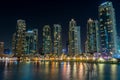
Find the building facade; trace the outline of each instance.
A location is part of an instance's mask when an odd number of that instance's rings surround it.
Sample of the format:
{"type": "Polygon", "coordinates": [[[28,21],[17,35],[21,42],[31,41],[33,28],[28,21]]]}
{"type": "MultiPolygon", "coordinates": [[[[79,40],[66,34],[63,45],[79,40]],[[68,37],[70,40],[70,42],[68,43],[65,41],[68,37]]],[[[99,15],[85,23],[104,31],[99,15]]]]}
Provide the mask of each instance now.
{"type": "Polygon", "coordinates": [[[26,33],[25,35],[26,31],[26,25],[25,20],[20,20],[22,19],[18,20],[17,21],[17,29],[15,34],[14,35],[15,39],[14,37],[15,40],[12,41],[16,41],[14,43],[15,46],[14,47],[14,52],[15,54],[19,54],[20,55],[25,53],[25,47],[26,37],[26,33]]]}
{"type": "Polygon", "coordinates": [[[71,19],[70,23],[69,21],[69,43],[68,47],[69,49],[68,50],[69,54],[80,54],[82,52],[81,49],[81,41],[80,30],[80,26],[77,26],[76,21],[74,19],[71,19]]]}
{"type": "Polygon", "coordinates": [[[89,19],[87,23],[87,34],[86,47],[86,51],[85,52],[89,53],[100,52],[100,45],[99,41],[100,43],[99,32],[99,28],[98,21],[96,20],[89,19]]]}
{"type": "Polygon", "coordinates": [[[45,54],[53,52],[52,51],[52,44],[51,33],[51,29],[49,25],[45,25],[43,28],[43,46],[42,44],[43,48],[42,52],[43,51],[42,53],[45,54]]]}
{"type": "Polygon", "coordinates": [[[100,5],[98,10],[99,12],[99,16],[100,30],[100,40],[101,52],[102,52],[112,53],[110,52],[115,53],[117,52],[117,39],[116,26],[115,11],[113,7],[113,6],[112,2],[108,1],[106,2],[105,2],[101,4],[100,5]]]}
{"type": "Polygon", "coordinates": [[[80,26],[76,26],[74,29],[75,33],[74,31],[75,40],[74,38],[75,42],[75,53],[77,54],[81,54],[82,53],[81,46],[81,41],[80,30],[80,26]]]}
{"type": "Polygon", "coordinates": [[[25,49],[25,53],[28,54],[37,54],[38,52],[38,30],[36,29],[32,29],[34,30],[28,30],[26,33],[26,41],[25,45],[26,45],[25,49]]]}
{"type": "Polygon", "coordinates": [[[14,33],[12,37],[12,53],[15,54],[16,48],[15,49],[16,44],[15,46],[16,42],[16,33],[14,33]]]}
{"type": "Polygon", "coordinates": [[[61,32],[62,30],[61,25],[57,24],[54,24],[54,32],[53,30],[54,34],[54,53],[60,55],[62,52],[62,41],[61,32]]]}
{"type": "Polygon", "coordinates": [[[0,42],[0,54],[3,54],[4,52],[4,42],[0,42]]]}

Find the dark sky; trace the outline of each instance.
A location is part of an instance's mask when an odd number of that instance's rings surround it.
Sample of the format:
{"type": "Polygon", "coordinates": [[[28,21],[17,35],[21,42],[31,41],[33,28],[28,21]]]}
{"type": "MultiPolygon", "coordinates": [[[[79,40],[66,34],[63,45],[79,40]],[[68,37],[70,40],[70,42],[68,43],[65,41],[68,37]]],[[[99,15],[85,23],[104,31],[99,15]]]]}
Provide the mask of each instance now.
{"type": "MultiPolygon", "coordinates": [[[[41,39],[42,29],[45,24],[49,24],[51,27],[52,29],[53,25],[53,24],[57,24],[57,23],[62,25],[62,29],[63,41],[64,47],[67,40],[68,27],[70,19],[73,18],[76,20],[78,25],[81,26],[81,31],[82,45],[84,45],[84,43],[86,36],[86,25],[87,21],[89,18],[98,19],[98,5],[107,0],[2,0],[4,1],[0,1],[0,37],[0,41],[4,41],[5,43],[5,48],[7,48],[11,47],[12,34],[16,31],[16,23],[17,19],[22,19],[26,20],[27,28],[27,29],[32,28],[38,28],[39,32],[39,42],[41,46],[42,37],[41,39]]],[[[120,31],[119,27],[120,23],[120,0],[111,0],[115,9],[116,14],[117,28],[118,32],[120,31]]],[[[120,33],[118,33],[119,34],[120,36],[120,33]]]]}

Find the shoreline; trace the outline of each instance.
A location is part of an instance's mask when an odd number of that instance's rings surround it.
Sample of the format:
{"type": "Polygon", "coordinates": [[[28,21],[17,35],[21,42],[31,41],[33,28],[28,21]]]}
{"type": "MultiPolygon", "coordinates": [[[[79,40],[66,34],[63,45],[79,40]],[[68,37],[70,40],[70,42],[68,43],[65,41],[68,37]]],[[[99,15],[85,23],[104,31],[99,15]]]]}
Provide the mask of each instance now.
{"type": "Polygon", "coordinates": [[[116,59],[113,58],[113,59],[106,60],[102,58],[96,59],[91,59],[93,58],[89,59],[85,58],[87,59],[83,58],[85,59],[82,59],[78,58],[80,59],[76,58],[77,59],[71,58],[72,59],[68,58],[70,59],[66,58],[62,59],[54,58],[35,58],[37,57],[32,58],[26,57],[28,58],[24,57],[26,58],[23,57],[19,58],[13,57],[15,58],[12,57],[10,58],[2,58],[1,57],[0,62],[3,61],[3,62],[6,61],[14,61],[25,62],[26,60],[26,62],[30,61],[35,62],[44,61],[48,61],[53,62],[51,61],[56,62],[78,62],[91,63],[112,63],[119,64],[120,62],[120,60],[116,59]]]}
{"type": "Polygon", "coordinates": [[[106,63],[115,64],[120,64],[120,62],[118,61],[89,61],[75,60],[36,60],[38,61],[32,60],[0,60],[0,62],[11,61],[15,62],[13,61],[23,62],[77,62],[90,63],[105,63],[108,64],[106,63]]]}

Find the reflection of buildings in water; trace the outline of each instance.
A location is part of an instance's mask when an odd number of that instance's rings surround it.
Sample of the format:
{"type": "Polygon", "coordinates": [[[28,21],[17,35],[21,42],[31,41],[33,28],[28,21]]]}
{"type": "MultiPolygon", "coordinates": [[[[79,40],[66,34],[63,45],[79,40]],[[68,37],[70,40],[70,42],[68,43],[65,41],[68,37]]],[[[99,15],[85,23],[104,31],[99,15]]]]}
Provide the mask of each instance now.
{"type": "Polygon", "coordinates": [[[64,65],[60,66],[63,68],[60,69],[62,69],[61,73],[62,71],[62,77],[63,75],[62,79],[65,80],[66,78],[67,75],[68,77],[67,68],[67,64],[68,63],[64,62],[64,65]]]}
{"type": "Polygon", "coordinates": [[[111,68],[110,66],[110,71],[112,71],[111,74],[111,76],[110,76],[112,80],[117,80],[116,74],[117,76],[118,73],[116,72],[120,71],[116,69],[118,69],[116,64],[112,64],[111,68]]]}
{"type": "Polygon", "coordinates": [[[49,68],[50,64],[49,66],[50,62],[45,62],[45,73],[47,73],[48,75],[49,71],[49,68]]]}
{"type": "Polygon", "coordinates": [[[86,70],[87,66],[86,68],[86,63],[76,62],[71,62],[69,63],[68,63],[66,71],[67,73],[67,80],[87,80],[85,79],[86,75],[86,72],[87,68],[86,70]]]}
{"type": "Polygon", "coordinates": [[[104,74],[104,72],[105,64],[98,64],[97,68],[98,66],[98,71],[99,79],[102,80],[104,79],[104,75],[100,75],[100,74],[104,74]]]}
{"type": "Polygon", "coordinates": [[[4,80],[7,80],[8,78],[12,80],[14,80],[11,78],[13,78],[12,76],[17,74],[21,74],[20,78],[24,78],[26,75],[28,78],[28,75],[33,75],[34,77],[38,76],[43,77],[44,77],[43,79],[47,80],[51,79],[49,80],[58,80],[56,79],[63,80],[111,80],[109,79],[114,80],[118,80],[119,78],[119,76],[118,75],[120,66],[119,66],[116,64],[107,64],[99,63],[95,64],[91,63],[72,62],[58,62],[52,61],[54,62],[50,61],[51,62],[47,61],[42,61],[44,62],[40,61],[42,62],[33,62],[27,63],[23,62],[19,63],[11,62],[4,62],[0,63],[0,67],[2,67],[4,68],[1,68],[1,72],[2,70],[3,69],[3,72],[4,80]],[[16,72],[11,72],[11,70],[16,70],[16,72]],[[23,73],[24,72],[22,75],[21,72],[21,69],[23,73]],[[44,74],[45,76],[45,77],[43,76],[44,74]],[[88,68],[89,66],[89,70],[88,68]],[[41,75],[42,73],[42,76],[41,75]]]}
{"type": "Polygon", "coordinates": [[[79,78],[77,79],[82,80],[86,80],[84,79],[85,75],[85,67],[84,63],[80,63],[78,68],[79,72],[79,76],[78,74],[79,78]]]}
{"type": "Polygon", "coordinates": [[[67,80],[87,80],[85,78],[86,77],[86,70],[88,70],[86,69],[87,67],[86,67],[86,63],[81,63],[81,62],[66,62],[64,63],[62,71],[63,73],[62,72],[63,80],[66,80],[67,79],[67,80]],[[66,75],[66,76],[65,76],[66,75]],[[66,78],[65,78],[66,77],[66,78]]]}
{"type": "Polygon", "coordinates": [[[69,76],[68,74],[70,80],[97,80],[97,68],[95,64],[92,64],[88,63],[90,64],[86,63],[76,62],[71,62],[69,66],[68,64],[67,70],[70,72],[68,72],[69,76]]]}
{"type": "Polygon", "coordinates": [[[58,71],[58,67],[56,67],[56,62],[51,62],[51,69],[50,70],[51,74],[51,78],[54,78],[55,75],[57,78],[58,74],[57,76],[58,71]],[[54,76],[53,77],[53,75],[54,75],[54,76]]]}
{"type": "Polygon", "coordinates": [[[91,63],[87,63],[85,64],[86,68],[85,66],[86,70],[83,72],[85,72],[84,76],[84,80],[97,80],[97,76],[98,72],[97,74],[97,68],[96,64],[91,63]]]}
{"type": "Polygon", "coordinates": [[[118,69],[116,64],[106,64],[102,63],[104,64],[98,64],[98,76],[99,74],[98,78],[101,80],[108,79],[114,80],[118,80],[117,79],[118,76],[115,76],[119,74],[118,73],[116,73],[120,71],[116,69],[118,69]],[[104,75],[101,75],[102,74],[104,75]],[[110,76],[109,77],[109,75],[110,75],[110,76]]]}

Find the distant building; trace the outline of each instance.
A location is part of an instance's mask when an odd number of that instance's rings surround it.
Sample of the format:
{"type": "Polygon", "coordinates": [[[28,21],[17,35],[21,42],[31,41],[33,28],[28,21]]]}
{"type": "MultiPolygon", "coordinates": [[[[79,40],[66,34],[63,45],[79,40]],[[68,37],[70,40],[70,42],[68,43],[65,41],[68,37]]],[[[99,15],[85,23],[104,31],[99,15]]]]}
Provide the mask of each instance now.
{"type": "Polygon", "coordinates": [[[0,54],[3,54],[4,52],[4,42],[0,42],[0,54]]]}
{"type": "Polygon", "coordinates": [[[105,2],[101,4],[100,3],[99,10],[99,15],[100,29],[100,42],[101,50],[102,52],[106,52],[111,53],[109,52],[116,53],[117,51],[117,40],[116,25],[115,13],[112,2],[108,1],[106,2],[105,2]]]}
{"type": "Polygon", "coordinates": [[[49,25],[45,25],[43,28],[43,46],[42,44],[43,48],[42,52],[43,51],[42,53],[45,54],[53,52],[52,51],[52,44],[51,33],[51,29],[49,25]]]}
{"type": "Polygon", "coordinates": [[[89,53],[100,52],[100,41],[99,32],[99,28],[98,21],[96,20],[89,19],[87,23],[87,34],[86,47],[86,51],[84,52],[89,53]]]}
{"type": "Polygon", "coordinates": [[[73,29],[75,29],[75,34],[74,32],[75,40],[75,50],[76,48],[75,53],[77,54],[81,54],[82,53],[81,46],[81,41],[80,30],[80,26],[77,26],[73,29]]]}
{"type": "Polygon", "coordinates": [[[12,37],[12,53],[15,54],[16,50],[16,33],[14,33],[12,37]]]}
{"type": "Polygon", "coordinates": [[[81,48],[81,41],[80,30],[80,26],[77,26],[76,22],[73,18],[69,23],[69,44],[68,42],[69,46],[68,44],[69,48],[68,50],[69,54],[81,54],[82,53],[81,48]]]}
{"type": "Polygon", "coordinates": [[[117,48],[119,54],[120,52],[120,37],[118,35],[117,37],[117,48]]]}
{"type": "Polygon", "coordinates": [[[28,54],[37,54],[38,52],[38,30],[36,29],[32,29],[34,30],[28,30],[26,33],[26,41],[25,45],[26,45],[25,49],[25,53],[28,54]]]}
{"type": "Polygon", "coordinates": [[[62,52],[62,43],[61,30],[62,30],[61,25],[57,24],[54,24],[54,53],[60,55],[62,52]]]}
{"type": "Polygon", "coordinates": [[[13,38],[13,50],[15,51],[12,51],[16,54],[24,54],[25,52],[25,47],[26,37],[26,33],[25,35],[26,31],[26,25],[25,20],[20,20],[22,19],[18,20],[17,21],[17,26],[16,33],[14,33],[13,38]]]}

